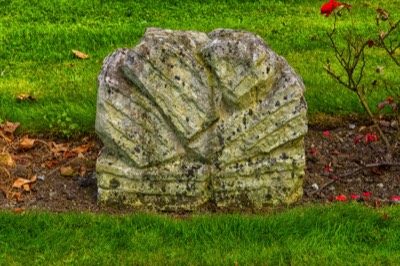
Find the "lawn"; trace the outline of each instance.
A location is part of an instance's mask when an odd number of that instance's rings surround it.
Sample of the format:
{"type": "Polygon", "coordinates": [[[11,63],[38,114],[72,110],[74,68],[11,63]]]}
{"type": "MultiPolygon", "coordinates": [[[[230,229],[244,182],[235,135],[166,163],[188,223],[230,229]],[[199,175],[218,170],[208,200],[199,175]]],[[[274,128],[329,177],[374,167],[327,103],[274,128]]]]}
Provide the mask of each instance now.
{"type": "MultiPolygon", "coordinates": [[[[268,0],[253,1],[235,0],[205,0],[201,1],[163,0],[135,1],[101,0],[79,1],[0,0],[0,123],[7,120],[21,123],[18,133],[39,134],[67,137],[94,133],[97,91],[97,78],[104,58],[116,49],[122,47],[134,47],[140,40],[147,27],[159,27],[177,30],[192,30],[209,32],[217,28],[227,28],[247,30],[259,35],[301,75],[307,88],[306,95],[310,117],[315,114],[347,114],[362,111],[356,96],[339,85],[324,72],[323,67],[327,60],[333,61],[333,54],[317,39],[333,26],[333,18],[319,15],[320,6],[326,1],[268,0]],[[72,54],[73,49],[86,53],[90,58],[83,60],[72,54]],[[20,95],[29,95],[33,99],[17,100],[20,95]]],[[[266,265],[400,265],[400,209],[398,205],[378,209],[352,202],[294,208],[268,215],[210,214],[195,214],[184,216],[145,214],[118,215],[69,213],[65,214],[27,212],[20,214],[0,211],[0,265],[266,265]]],[[[395,21],[400,17],[400,0],[373,1],[355,0],[351,2],[357,32],[366,36],[376,36],[374,8],[383,7],[389,11],[395,21]]],[[[400,77],[391,64],[372,48],[368,52],[373,67],[366,69],[366,84],[372,82],[379,74],[375,72],[376,66],[381,66],[386,79],[393,83],[400,82],[400,77]]],[[[374,103],[388,96],[386,90],[376,90],[369,100],[374,103]]]]}
{"type": "Polygon", "coordinates": [[[167,215],[135,214],[124,216],[96,215],[92,214],[62,214],[32,213],[18,214],[0,213],[0,265],[179,265],[400,265],[400,230],[400,209],[396,206],[378,210],[355,203],[339,203],[326,206],[299,207],[269,216],[255,215],[196,215],[174,218],[167,215]]]}
{"type": "MultiPolygon", "coordinates": [[[[217,28],[227,28],[247,30],[259,35],[279,54],[285,57],[289,63],[302,77],[307,88],[306,97],[309,107],[309,115],[317,113],[349,113],[362,111],[357,99],[352,93],[341,87],[324,73],[323,67],[328,58],[332,62],[333,54],[315,37],[322,36],[333,26],[333,16],[327,18],[319,14],[319,9],[324,1],[271,1],[267,0],[255,1],[230,0],[222,1],[180,1],[176,0],[128,1],[67,1],[63,0],[47,1],[20,1],[0,0],[0,119],[21,122],[20,132],[60,134],[66,136],[93,132],[96,108],[97,78],[104,58],[114,50],[121,47],[133,47],[138,43],[147,27],[160,27],[178,30],[192,30],[209,32],[217,28]],[[89,55],[89,59],[81,60],[72,53],[72,49],[81,51],[89,55]],[[35,98],[35,103],[28,100],[19,102],[15,99],[22,94],[30,95],[35,98]]],[[[359,34],[376,36],[378,32],[374,26],[375,20],[375,8],[382,6],[389,10],[393,19],[400,17],[400,0],[382,1],[369,1],[354,0],[352,11],[359,34]]],[[[385,74],[392,82],[400,81],[400,77],[379,54],[372,58],[374,68],[366,69],[366,81],[371,81],[376,77],[375,66],[383,66],[385,74]]],[[[387,92],[376,93],[371,100],[376,102],[380,99],[386,99],[387,92]]]]}

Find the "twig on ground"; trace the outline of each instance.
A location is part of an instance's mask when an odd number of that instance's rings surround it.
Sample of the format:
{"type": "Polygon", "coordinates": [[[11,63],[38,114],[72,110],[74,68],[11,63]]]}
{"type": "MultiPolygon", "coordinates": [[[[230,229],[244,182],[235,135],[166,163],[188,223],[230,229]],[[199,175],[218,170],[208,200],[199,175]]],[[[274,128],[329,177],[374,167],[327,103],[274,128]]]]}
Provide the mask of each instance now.
{"type": "Polygon", "coordinates": [[[46,176],[46,178],[52,175],[56,172],[60,170],[61,168],[69,165],[74,162],[78,159],[80,159],[79,157],[75,157],[75,158],[59,166],[54,169],[49,173],[46,176]]]}
{"type": "Polygon", "coordinates": [[[319,189],[311,192],[306,192],[307,195],[310,196],[316,193],[317,193],[321,192],[324,188],[334,183],[342,178],[344,178],[352,175],[363,170],[371,168],[386,166],[395,166],[400,167],[400,162],[382,162],[378,163],[375,163],[367,164],[364,166],[356,169],[347,173],[345,173],[341,175],[331,175],[332,179],[320,186],[319,189]]]}

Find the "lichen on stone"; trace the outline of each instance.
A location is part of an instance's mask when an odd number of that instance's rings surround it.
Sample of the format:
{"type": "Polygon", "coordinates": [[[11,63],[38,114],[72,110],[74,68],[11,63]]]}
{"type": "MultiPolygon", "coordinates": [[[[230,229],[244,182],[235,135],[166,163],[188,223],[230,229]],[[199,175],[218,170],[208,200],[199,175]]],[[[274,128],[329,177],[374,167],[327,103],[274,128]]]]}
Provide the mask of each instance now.
{"type": "Polygon", "coordinates": [[[140,43],[132,49],[118,49],[105,59],[99,78],[96,124],[96,130],[105,147],[97,162],[97,171],[100,202],[106,204],[116,203],[129,205],[144,209],[171,210],[192,210],[210,201],[220,207],[242,207],[261,208],[272,205],[292,203],[302,196],[302,181],[305,163],[303,139],[307,131],[306,104],[304,97],[305,88],[301,78],[297,75],[284,59],[276,54],[261,37],[245,31],[218,29],[208,34],[192,31],[174,31],[149,27],[140,43]]]}

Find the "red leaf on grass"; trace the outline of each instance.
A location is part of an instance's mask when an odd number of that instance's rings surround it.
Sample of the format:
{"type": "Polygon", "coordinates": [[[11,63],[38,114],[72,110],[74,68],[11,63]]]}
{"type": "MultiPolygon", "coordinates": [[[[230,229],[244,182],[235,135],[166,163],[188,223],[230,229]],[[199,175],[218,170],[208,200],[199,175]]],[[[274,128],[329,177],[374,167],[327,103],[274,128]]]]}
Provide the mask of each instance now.
{"type": "Polygon", "coordinates": [[[313,150],[308,151],[312,154],[314,154],[318,153],[318,150],[313,149],[313,150]]]}
{"type": "Polygon", "coordinates": [[[325,131],[322,133],[326,136],[329,136],[330,134],[330,132],[329,131],[325,131]]]}

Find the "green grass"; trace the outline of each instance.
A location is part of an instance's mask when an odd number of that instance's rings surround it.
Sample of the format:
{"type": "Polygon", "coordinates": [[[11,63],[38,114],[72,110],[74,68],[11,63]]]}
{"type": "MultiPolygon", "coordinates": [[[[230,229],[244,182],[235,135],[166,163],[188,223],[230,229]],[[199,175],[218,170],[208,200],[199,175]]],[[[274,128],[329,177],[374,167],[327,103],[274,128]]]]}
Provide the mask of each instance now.
{"type": "Polygon", "coordinates": [[[389,207],[379,211],[353,203],[324,206],[301,207],[268,216],[255,215],[251,216],[229,215],[198,215],[182,220],[160,215],[134,214],[127,216],[119,216],[84,214],[66,214],[26,213],[22,215],[0,212],[0,265],[7,265],[195,265],[235,265],[235,261],[240,265],[400,265],[400,230],[400,208],[396,207],[389,207]],[[381,218],[384,213],[389,214],[388,218],[381,218]]]}
{"type": "MultiPolygon", "coordinates": [[[[248,30],[263,37],[277,53],[285,57],[291,66],[302,76],[307,88],[306,96],[310,113],[349,113],[362,111],[355,96],[329,78],[322,70],[323,65],[332,55],[320,42],[311,40],[313,36],[319,36],[332,27],[333,17],[326,18],[318,13],[323,1],[262,0],[258,1],[226,0],[183,1],[177,0],[126,1],[108,0],[75,1],[57,0],[52,1],[26,0],[0,0],[0,120],[21,121],[21,132],[27,131],[31,133],[60,133],[64,135],[70,135],[76,132],[84,133],[93,132],[96,108],[97,78],[104,58],[118,47],[133,47],[138,43],[147,27],[159,27],[183,30],[193,30],[209,32],[216,28],[228,28],[248,30]],[[37,99],[34,103],[25,102],[17,103],[15,98],[20,94],[30,94],[37,99]],[[72,48],[90,54],[89,60],[79,60],[71,53],[72,48]]],[[[400,16],[400,0],[373,1],[352,0],[354,19],[360,22],[356,28],[363,34],[373,34],[374,8],[381,6],[386,8],[395,20],[400,16]]],[[[386,66],[378,55],[373,60],[373,66],[383,64],[386,73],[394,83],[400,80],[396,70],[386,66]]],[[[371,101],[388,97],[386,93],[376,94],[371,101]]],[[[373,80],[373,69],[368,69],[368,78],[373,80]]]]}

